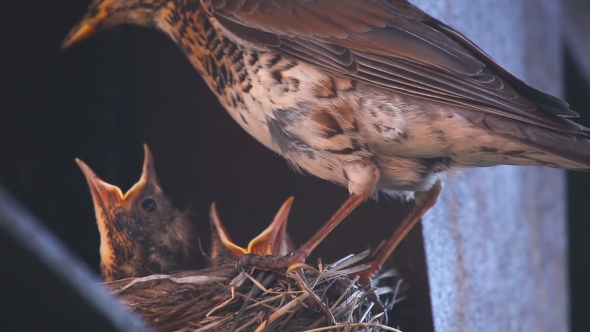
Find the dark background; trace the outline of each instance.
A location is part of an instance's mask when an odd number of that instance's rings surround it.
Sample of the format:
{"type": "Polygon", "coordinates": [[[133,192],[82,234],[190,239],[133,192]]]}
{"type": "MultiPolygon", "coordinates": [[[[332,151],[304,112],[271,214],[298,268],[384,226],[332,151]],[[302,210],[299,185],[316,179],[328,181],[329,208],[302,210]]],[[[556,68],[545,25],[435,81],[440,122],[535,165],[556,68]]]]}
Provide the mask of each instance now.
{"type": "MultiPolygon", "coordinates": [[[[180,209],[190,205],[203,247],[208,249],[209,235],[207,214],[211,202],[216,202],[222,220],[237,243],[243,245],[267,226],[284,200],[293,195],[295,200],[288,229],[296,243],[304,243],[347,197],[347,190],[321,180],[292,172],[282,158],[265,148],[244,132],[226,113],[178,48],[165,36],[153,30],[125,26],[102,33],[62,53],[58,47],[66,34],[86,10],[89,1],[56,0],[30,2],[4,1],[0,2],[0,111],[0,183],[22,202],[93,269],[98,273],[99,239],[90,194],[83,176],[74,161],[75,156],[81,158],[106,181],[127,190],[139,179],[143,157],[142,142],[151,147],[162,187],[180,209]]],[[[323,262],[330,262],[352,252],[360,252],[390,234],[409,207],[398,203],[369,201],[355,211],[320,246],[309,261],[313,262],[321,255],[323,262]]],[[[590,273],[587,256],[590,230],[588,221],[590,174],[568,173],[569,195],[570,273],[573,326],[580,331],[589,323],[584,309],[588,296],[590,273]]],[[[407,330],[432,331],[421,230],[418,226],[396,251],[391,264],[405,272],[412,285],[412,299],[401,309],[405,318],[398,323],[407,330]]],[[[582,123],[590,126],[590,90],[564,48],[565,58],[566,98],[582,116],[582,123]]],[[[3,252],[6,269],[17,263],[19,258],[3,252]]]]}

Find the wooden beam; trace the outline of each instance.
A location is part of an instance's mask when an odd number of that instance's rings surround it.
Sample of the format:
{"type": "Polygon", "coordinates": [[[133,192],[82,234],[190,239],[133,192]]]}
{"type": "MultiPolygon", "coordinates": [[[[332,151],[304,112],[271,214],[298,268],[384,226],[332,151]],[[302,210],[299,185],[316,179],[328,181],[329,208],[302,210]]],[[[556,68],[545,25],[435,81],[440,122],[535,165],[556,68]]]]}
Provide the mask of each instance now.
{"type": "MultiPolygon", "coordinates": [[[[439,204],[422,220],[435,330],[439,332],[454,331],[568,331],[567,248],[565,194],[565,171],[547,168],[502,166],[474,170],[446,177],[446,185],[439,204]]],[[[560,94],[562,90],[562,48],[560,2],[551,0],[520,1],[506,0],[413,0],[414,4],[464,33],[503,66],[530,84],[552,94],[560,94]]]]}

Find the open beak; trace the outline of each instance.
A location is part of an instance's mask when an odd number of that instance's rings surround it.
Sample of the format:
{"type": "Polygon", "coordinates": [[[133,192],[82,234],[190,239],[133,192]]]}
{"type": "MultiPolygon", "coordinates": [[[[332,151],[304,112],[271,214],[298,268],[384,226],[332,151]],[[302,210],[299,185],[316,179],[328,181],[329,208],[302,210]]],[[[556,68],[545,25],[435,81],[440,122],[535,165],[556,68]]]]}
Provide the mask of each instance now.
{"type": "Polygon", "coordinates": [[[289,236],[286,230],[289,215],[294,199],[293,197],[289,197],[283,204],[277,213],[271,224],[259,235],[250,242],[248,246],[248,252],[257,255],[277,255],[284,256],[294,250],[294,245],[289,236]]]}
{"type": "Polygon", "coordinates": [[[212,203],[210,210],[210,224],[212,232],[211,259],[215,260],[228,254],[232,255],[239,258],[248,253],[245,249],[234,244],[220,220],[218,214],[215,203],[212,203]]]}
{"type": "Polygon", "coordinates": [[[76,158],[76,161],[84,174],[88,183],[93,198],[94,208],[100,235],[100,248],[101,264],[103,268],[107,268],[115,264],[114,258],[116,255],[113,248],[112,235],[109,230],[109,226],[112,222],[112,211],[114,207],[122,203],[122,192],[118,187],[108,184],[101,179],[81,160],[76,158]]]}
{"type": "Polygon", "coordinates": [[[117,187],[105,182],[89,167],[80,159],[76,158],[76,162],[84,174],[88,183],[93,199],[95,207],[95,210],[104,210],[105,208],[110,210],[113,206],[121,204],[123,197],[121,190],[117,187]]]}
{"type": "Polygon", "coordinates": [[[127,191],[123,197],[127,201],[133,201],[133,197],[142,191],[143,191],[147,184],[152,183],[154,192],[158,192],[161,191],[158,182],[157,175],[155,169],[153,157],[151,152],[147,144],[144,144],[144,158],[141,177],[137,183],[133,185],[133,187],[127,191]]]}
{"type": "Polygon", "coordinates": [[[93,35],[99,31],[101,26],[108,16],[108,10],[114,0],[106,0],[101,3],[96,11],[92,11],[94,15],[87,14],[68,34],[62,43],[61,48],[63,50],[93,35]]]}
{"type": "Polygon", "coordinates": [[[247,254],[253,254],[262,256],[269,255],[285,256],[290,252],[294,250],[294,245],[286,230],[288,217],[294,198],[290,197],[282,206],[271,223],[268,228],[250,242],[247,248],[242,248],[234,244],[221,222],[218,216],[215,203],[211,204],[210,216],[210,220],[212,231],[212,249],[211,258],[214,260],[226,253],[230,253],[239,258],[247,254]]]}
{"type": "Polygon", "coordinates": [[[114,186],[105,182],[89,167],[81,160],[76,158],[77,163],[81,169],[85,176],[92,194],[96,210],[101,209],[111,210],[115,205],[123,206],[129,209],[134,196],[141,192],[145,187],[149,183],[153,185],[153,190],[157,193],[160,189],[155,171],[153,158],[150,150],[148,146],[144,143],[144,159],[142,173],[140,179],[133,187],[123,194],[119,187],[114,186]]]}

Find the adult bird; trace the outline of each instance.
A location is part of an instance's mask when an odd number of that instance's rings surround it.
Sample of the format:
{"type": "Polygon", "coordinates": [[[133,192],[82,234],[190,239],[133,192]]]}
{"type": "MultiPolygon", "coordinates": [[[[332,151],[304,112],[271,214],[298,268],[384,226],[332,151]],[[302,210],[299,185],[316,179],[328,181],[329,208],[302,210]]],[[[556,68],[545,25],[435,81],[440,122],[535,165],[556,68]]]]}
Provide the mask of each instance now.
{"type": "Polygon", "coordinates": [[[64,40],[64,48],[108,27],[124,23],[155,27],[170,37],[182,50],[232,117],[250,134],[267,147],[280,154],[296,169],[347,187],[351,195],[310,240],[289,256],[276,258],[273,262],[250,255],[242,257],[242,263],[278,268],[304,261],[325,236],[347,215],[377,189],[415,193],[415,206],[361,277],[366,285],[384,260],[425,212],[436,203],[443,186],[439,175],[447,170],[500,165],[541,165],[579,170],[590,170],[590,144],[585,128],[566,118],[577,116],[564,101],[535,89],[508,72],[462,34],[402,0],[95,0],[82,20],[64,40]]]}
{"type": "Polygon", "coordinates": [[[139,181],[125,194],[117,187],[105,182],[99,177],[81,159],[75,159],[87,179],[93,201],[100,237],[101,270],[106,282],[132,277],[140,277],[156,273],[166,273],[185,268],[189,265],[189,247],[191,242],[192,226],[188,211],[181,212],[173,204],[160,187],[155,170],[153,158],[148,146],[144,144],[145,153],[142,173],[139,181]]]}

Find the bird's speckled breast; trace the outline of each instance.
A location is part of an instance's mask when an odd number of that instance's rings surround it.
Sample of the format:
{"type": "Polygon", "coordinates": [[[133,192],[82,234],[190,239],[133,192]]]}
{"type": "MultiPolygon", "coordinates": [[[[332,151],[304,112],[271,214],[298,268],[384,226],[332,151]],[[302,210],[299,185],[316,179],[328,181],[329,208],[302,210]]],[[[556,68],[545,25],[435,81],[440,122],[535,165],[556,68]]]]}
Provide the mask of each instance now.
{"type": "MultiPolygon", "coordinates": [[[[181,48],[229,113],[245,130],[268,148],[285,155],[285,147],[280,137],[273,137],[272,130],[277,130],[276,113],[282,110],[297,110],[297,114],[310,108],[318,88],[327,98],[332,91],[324,91],[325,87],[319,87],[317,82],[329,80],[323,72],[309,65],[300,63],[271,51],[247,47],[234,42],[224,35],[221,28],[199,8],[183,10],[171,3],[161,10],[158,27],[172,38],[181,48]],[[302,104],[301,101],[310,101],[302,104]]],[[[295,117],[294,113],[289,116],[295,117]]]]}
{"type": "MultiPolygon", "coordinates": [[[[170,2],[161,12],[156,24],[178,44],[232,117],[251,135],[263,144],[286,158],[295,169],[303,170],[322,178],[350,187],[353,182],[375,182],[379,179],[351,179],[356,176],[374,177],[378,172],[367,169],[375,167],[373,157],[380,144],[395,141],[401,142],[406,135],[406,126],[401,110],[391,104],[391,99],[377,95],[372,98],[372,89],[347,77],[330,74],[311,65],[286,57],[271,50],[244,45],[223,33],[223,28],[199,8],[180,9],[170,2]]],[[[387,179],[387,188],[414,188],[425,179],[425,174],[439,171],[449,167],[445,161],[437,159],[429,169],[423,169],[418,162],[402,158],[394,179],[387,179]]]]}
{"type": "MultiPolygon", "coordinates": [[[[266,116],[272,113],[272,107],[274,100],[268,96],[273,95],[274,89],[269,83],[266,91],[261,85],[270,68],[277,70],[284,69],[292,64],[278,63],[279,59],[266,53],[244,48],[231,41],[223,35],[219,29],[199,7],[188,10],[175,6],[172,2],[162,9],[160,15],[161,19],[157,22],[159,29],[165,32],[177,43],[232,117],[250,134],[266,146],[272,149],[271,139],[266,124],[266,116]]],[[[292,85],[286,89],[294,90],[298,89],[298,82],[290,81],[292,85]]]]}
{"type": "Polygon", "coordinates": [[[286,158],[294,168],[349,187],[350,192],[366,192],[377,186],[384,189],[420,191],[428,189],[435,180],[435,174],[457,166],[508,164],[537,164],[527,156],[503,153],[489,154],[485,149],[491,146],[499,151],[522,151],[522,145],[482,130],[470,124],[455,108],[399,94],[340,75],[330,73],[312,65],[282,55],[270,49],[255,47],[230,34],[198,6],[178,8],[171,2],[161,10],[156,24],[178,44],[232,117],[251,135],[263,144],[286,158]]]}

